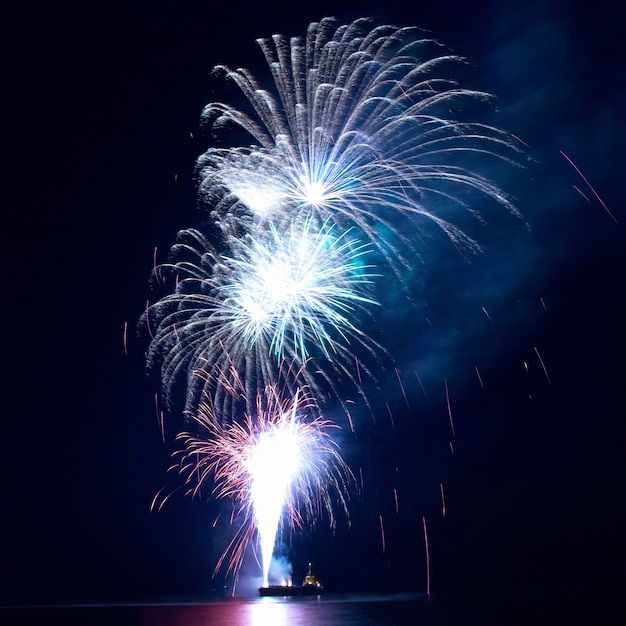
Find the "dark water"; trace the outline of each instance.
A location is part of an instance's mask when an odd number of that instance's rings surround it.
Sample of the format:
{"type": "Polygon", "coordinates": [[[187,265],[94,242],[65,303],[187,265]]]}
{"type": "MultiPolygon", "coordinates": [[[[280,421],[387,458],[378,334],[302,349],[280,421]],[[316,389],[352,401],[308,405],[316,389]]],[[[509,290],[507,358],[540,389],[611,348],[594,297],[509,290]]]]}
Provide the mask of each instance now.
{"type": "Polygon", "coordinates": [[[5,608],[0,611],[0,620],[4,626],[27,624],[41,625],[54,624],[61,626],[102,626],[106,625],[127,626],[349,626],[458,626],[464,623],[451,608],[421,595],[367,596],[329,596],[318,598],[262,598],[221,600],[203,604],[124,605],[118,606],[81,606],[14,608],[5,608]]]}

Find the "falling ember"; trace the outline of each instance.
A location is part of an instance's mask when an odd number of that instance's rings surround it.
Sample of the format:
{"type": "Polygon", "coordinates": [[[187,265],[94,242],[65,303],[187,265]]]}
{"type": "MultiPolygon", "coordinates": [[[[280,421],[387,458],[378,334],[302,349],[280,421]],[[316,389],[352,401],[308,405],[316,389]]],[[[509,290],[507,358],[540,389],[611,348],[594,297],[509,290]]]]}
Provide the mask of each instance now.
{"type": "Polygon", "coordinates": [[[355,434],[355,430],[353,422],[352,416],[349,410],[346,407],[345,412],[348,419],[350,431],[355,434]]]}
{"type": "Polygon", "coordinates": [[[362,385],[361,373],[360,369],[359,362],[358,358],[355,358],[355,362],[357,374],[357,377],[360,385],[362,385]]]}
{"type": "Polygon", "coordinates": [[[477,366],[474,367],[476,368],[474,368],[478,378],[481,387],[484,391],[484,386],[482,378],[477,366]]]}
{"type": "Polygon", "coordinates": [[[165,488],[157,492],[153,498],[150,505],[150,511],[161,511],[163,507],[169,499],[173,494],[173,491],[164,495],[165,491],[165,488]]]}
{"type": "Polygon", "coordinates": [[[527,147],[529,147],[529,145],[518,136],[514,134],[511,134],[511,136],[522,144],[527,147]]]}
{"type": "Polygon", "coordinates": [[[149,314],[150,305],[149,300],[146,300],[145,314],[146,322],[146,326],[149,332],[152,341],[153,339],[154,341],[154,336],[151,328],[149,314]]]}
{"type": "Polygon", "coordinates": [[[545,365],[537,348],[533,346],[533,349],[535,352],[541,365],[545,375],[548,382],[549,383],[551,382],[545,365]]]}
{"type": "Polygon", "coordinates": [[[421,379],[419,375],[415,370],[414,373],[414,374],[422,390],[425,397],[427,396],[427,394],[425,388],[421,379]]]}
{"type": "Polygon", "coordinates": [[[156,393],[154,394],[155,404],[155,411],[156,409],[157,420],[161,434],[163,443],[165,443],[165,439],[164,420],[163,412],[159,409],[158,394],[156,393]]]}
{"type": "Polygon", "coordinates": [[[440,489],[442,508],[442,517],[446,517],[446,508],[444,492],[443,484],[440,481],[440,489]]]}
{"type": "Polygon", "coordinates": [[[403,383],[402,382],[400,374],[398,368],[395,368],[396,373],[404,399],[406,404],[409,409],[411,408],[407,398],[403,383]]]}
{"type": "Polygon", "coordinates": [[[577,186],[573,184],[573,188],[585,199],[588,204],[591,204],[589,197],[577,186]]]}
{"type": "Polygon", "coordinates": [[[385,402],[392,426],[392,427],[395,431],[395,423],[394,421],[392,412],[390,407],[388,403],[386,402],[385,402]]]}
{"type": "Polygon", "coordinates": [[[581,171],[574,163],[569,156],[562,151],[560,151],[561,155],[566,159],[579,175],[587,185],[596,198],[600,203],[607,213],[613,220],[616,224],[618,221],[615,217],[610,211],[605,203],[581,171]]]}
{"type": "Polygon", "coordinates": [[[426,565],[427,585],[426,592],[428,597],[430,597],[430,561],[429,546],[427,528],[426,524],[426,520],[424,516],[422,516],[423,527],[424,541],[425,545],[426,565]]]}
{"type": "Polygon", "coordinates": [[[449,422],[451,427],[451,431],[453,436],[455,435],[454,423],[453,423],[451,407],[450,401],[449,394],[447,379],[444,379],[446,397],[447,409],[449,418],[449,422]]]}

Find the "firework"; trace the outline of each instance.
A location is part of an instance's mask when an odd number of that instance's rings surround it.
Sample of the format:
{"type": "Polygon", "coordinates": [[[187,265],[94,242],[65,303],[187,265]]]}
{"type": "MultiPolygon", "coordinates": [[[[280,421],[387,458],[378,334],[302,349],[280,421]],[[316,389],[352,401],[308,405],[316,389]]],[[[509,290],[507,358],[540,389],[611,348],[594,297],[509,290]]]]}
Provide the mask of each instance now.
{"type": "Polygon", "coordinates": [[[516,163],[521,150],[506,132],[471,119],[474,103],[492,100],[488,94],[462,87],[451,75],[465,62],[413,28],[374,26],[366,18],[344,25],[325,19],[310,25],[306,37],[258,39],[272,76],[267,86],[246,70],[217,67],[245,96],[243,109],[219,101],[206,105],[202,121],[216,135],[230,127],[247,135],[245,145],[212,146],[197,160],[200,193],[218,230],[214,240],[195,228],[180,232],[167,264],[155,268],[155,278],[173,281],[168,294],[147,308],[142,320],[151,335],[147,364],[159,368],[163,392],[172,410],[180,384],[193,426],[179,435],[178,467],[192,496],[206,485],[215,498],[232,500],[238,530],[218,564],[237,576],[248,547],[258,539],[265,585],[277,530],[281,523],[300,527],[325,511],[334,524],[333,502],[345,510],[347,487],[353,479],[330,436],[331,423],[321,416],[323,400],[334,395],[350,415],[342,395],[347,380],[363,395],[361,373],[371,375],[370,364],[359,357],[380,357],[386,350],[363,331],[364,319],[376,309],[373,269],[404,279],[419,256],[418,246],[432,226],[445,233],[458,249],[477,251],[481,247],[460,225],[464,211],[480,220],[474,200],[497,205],[520,217],[511,201],[483,170],[497,161],[516,163]]]}
{"type": "Polygon", "coordinates": [[[278,380],[282,362],[291,364],[283,373],[289,383],[289,372],[297,373],[312,389],[325,380],[333,389],[336,377],[342,374],[357,383],[352,370],[354,345],[361,345],[371,352],[382,350],[355,325],[366,305],[377,304],[371,295],[372,269],[367,262],[368,247],[351,238],[349,232],[339,234],[329,220],[319,225],[312,217],[282,232],[270,224],[265,235],[234,241],[230,253],[217,254],[206,237],[194,229],[182,231],[173,250],[173,262],[157,268],[157,275],[172,274],[175,278],[175,291],[151,306],[144,318],[145,323],[155,327],[147,358],[151,365],[160,364],[164,393],[172,405],[177,381],[186,379],[186,408],[192,411],[198,402],[208,398],[229,419],[237,406],[236,397],[254,398],[256,391],[278,380]]]}
{"type": "Polygon", "coordinates": [[[353,476],[340,456],[338,446],[330,437],[330,430],[337,427],[317,414],[317,406],[305,388],[298,388],[292,397],[284,399],[275,385],[257,396],[256,413],[246,415],[244,422],[224,425],[209,405],[203,403],[194,419],[201,433],[183,432],[178,436],[184,447],[179,453],[179,471],[185,477],[189,495],[198,495],[203,487],[208,485],[214,498],[230,500],[234,506],[233,516],[240,528],[219,561],[216,570],[225,565],[227,573],[232,572],[236,578],[249,545],[258,539],[265,586],[277,532],[281,524],[299,528],[306,522],[313,523],[323,511],[328,515],[332,526],[337,522],[334,511],[337,505],[347,514],[346,498],[353,476]]]}
{"type": "Polygon", "coordinates": [[[331,215],[337,223],[356,225],[399,274],[403,268],[402,248],[413,253],[426,224],[436,224],[456,243],[473,250],[479,246],[447,217],[451,206],[462,207],[477,215],[468,202],[468,192],[479,192],[518,214],[506,195],[485,176],[468,165],[487,157],[516,160],[518,147],[512,138],[495,127],[455,118],[465,108],[472,108],[471,102],[491,99],[488,94],[460,87],[448,74],[464,61],[413,28],[375,27],[365,18],[343,26],[328,18],[310,25],[306,37],[287,39],[281,35],[258,40],[274,80],[268,89],[247,70],[218,67],[245,94],[249,108],[244,110],[219,102],[207,104],[202,117],[216,134],[224,127],[238,127],[246,131],[253,143],[252,147],[210,148],[198,161],[202,192],[223,231],[229,235],[261,226],[269,219],[290,221],[314,211],[322,220],[331,215]]]}

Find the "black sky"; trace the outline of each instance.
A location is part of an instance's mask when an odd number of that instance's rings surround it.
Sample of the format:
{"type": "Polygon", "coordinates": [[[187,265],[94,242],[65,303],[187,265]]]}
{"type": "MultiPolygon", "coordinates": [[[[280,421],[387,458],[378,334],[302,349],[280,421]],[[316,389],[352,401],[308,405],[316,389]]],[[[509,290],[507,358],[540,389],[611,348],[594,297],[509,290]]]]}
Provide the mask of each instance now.
{"type": "Polygon", "coordinates": [[[109,601],[201,595],[209,588],[220,537],[207,531],[216,512],[214,505],[177,498],[159,514],[149,512],[151,498],[167,481],[168,453],[161,443],[154,405],[154,383],[146,378],[136,323],[150,295],[148,281],[155,247],[162,262],[178,230],[200,220],[193,179],[194,160],[208,144],[198,125],[203,104],[223,96],[223,87],[209,73],[219,63],[266,71],[254,38],[272,34],[303,35],[309,22],[331,14],[346,20],[368,14],[383,22],[421,26],[474,63],[469,84],[498,95],[492,120],[530,145],[527,169],[501,173],[500,183],[515,196],[530,228],[497,218],[481,232],[487,253],[470,264],[434,245],[414,296],[414,309],[382,312],[382,326],[407,380],[410,408],[406,408],[393,370],[383,379],[380,397],[392,406],[396,430],[381,420],[342,442],[349,460],[365,469],[369,498],[354,503],[352,530],[340,529],[335,539],[323,526],[293,541],[295,567],[314,551],[323,577],[337,588],[366,588],[373,573],[385,588],[424,589],[422,515],[429,521],[434,587],[506,606],[524,597],[539,616],[541,603],[603,615],[624,589],[624,287],[623,115],[626,105],[621,8],[604,0],[576,8],[569,2],[421,2],[408,9],[403,2],[313,2],[288,8],[271,1],[250,6],[238,0],[219,6],[198,2],[32,5],[6,11],[5,128],[4,294],[3,542],[1,604],[109,601]],[[444,391],[447,381],[456,432],[451,436],[444,391]],[[571,157],[601,198],[601,202],[559,151],[571,157]],[[388,546],[381,554],[379,514],[387,524],[388,546]],[[440,515],[439,482],[445,486],[446,518],[440,515]],[[394,514],[393,487],[397,488],[401,515],[394,514]],[[122,341],[128,323],[127,355],[122,341]],[[413,373],[419,372],[426,396],[413,373]]]}

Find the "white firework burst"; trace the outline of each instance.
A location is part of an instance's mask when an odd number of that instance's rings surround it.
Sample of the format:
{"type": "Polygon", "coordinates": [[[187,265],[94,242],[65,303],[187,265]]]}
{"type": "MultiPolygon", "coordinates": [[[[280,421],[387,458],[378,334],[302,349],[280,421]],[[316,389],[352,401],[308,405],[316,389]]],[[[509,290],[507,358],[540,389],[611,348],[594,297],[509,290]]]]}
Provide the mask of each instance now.
{"type": "Polygon", "coordinates": [[[470,190],[491,198],[517,216],[517,211],[505,194],[474,166],[486,156],[512,161],[519,151],[514,140],[502,130],[480,123],[456,119],[452,111],[491,97],[483,92],[463,88],[448,77],[450,68],[465,62],[413,28],[374,26],[365,18],[343,26],[328,18],[310,25],[305,39],[280,36],[258,40],[271,72],[273,85],[267,89],[248,70],[217,67],[243,91],[249,105],[249,111],[218,102],[207,104],[203,116],[213,131],[234,125],[247,132],[253,145],[245,148],[211,148],[198,160],[202,190],[223,231],[236,234],[243,223],[249,229],[271,220],[297,219],[314,211],[322,220],[331,215],[338,224],[356,224],[399,274],[403,247],[414,255],[416,242],[429,222],[438,226],[457,244],[475,251],[479,246],[449,219],[450,205],[464,208],[479,216],[467,195],[470,190]],[[384,232],[395,233],[391,244],[384,232]]]}
{"type": "Polygon", "coordinates": [[[190,410],[208,397],[224,410],[226,420],[232,418],[235,407],[231,404],[237,396],[254,397],[254,392],[274,382],[282,369],[287,386],[296,372],[314,390],[324,381],[334,390],[339,375],[358,384],[354,371],[355,350],[363,348],[371,353],[382,353],[382,349],[354,324],[365,306],[377,304],[370,294],[372,268],[367,262],[368,247],[351,238],[349,232],[337,234],[335,226],[328,220],[319,226],[312,217],[292,225],[287,233],[270,225],[260,238],[246,237],[227,253],[217,254],[208,239],[197,229],[182,230],[172,251],[172,262],[156,269],[158,275],[169,272],[176,277],[176,290],[148,308],[143,321],[154,332],[148,354],[148,364],[160,366],[164,393],[170,404],[174,404],[174,389],[181,378],[186,380],[186,408],[190,410]]]}

